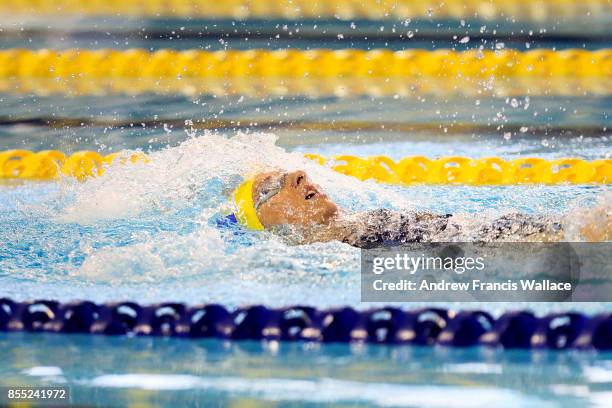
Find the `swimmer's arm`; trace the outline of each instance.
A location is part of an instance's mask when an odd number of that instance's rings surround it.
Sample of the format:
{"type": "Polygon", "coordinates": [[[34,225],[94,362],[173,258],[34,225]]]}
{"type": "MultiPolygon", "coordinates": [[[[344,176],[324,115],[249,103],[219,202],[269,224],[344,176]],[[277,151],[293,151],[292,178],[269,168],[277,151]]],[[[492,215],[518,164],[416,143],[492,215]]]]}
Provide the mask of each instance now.
{"type": "Polygon", "coordinates": [[[502,216],[498,217],[491,221],[482,223],[473,237],[474,240],[488,242],[502,241],[515,242],[555,242],[562,241],[564,237],[564,228],[560,220],[545,216],[534,215],[519,213],[510,213],[502,216]]]}
{"type": "Polygon", "coordinates": [[[569,240],[596,242],[609,241],[612,236],[612,208],[604,203],[593,208],[585,209],[578,212],[573,212],[563,217],[555,219],[551,217],[522,214],[509,214],[498,218],[488,225],[483,226],[480,230],[482,236],[477,238],[487,241],[512,241],[535,242],[557,242],[569,240]]]}
{"type": "Polygon", "coordinates": [[[564,229],[560,220],[544,216],[515,213],[507,214],[489,221],[483,220],[479,217],[424,212],[404,211],[400,212],[381,209],[360,214],[361,223],[363,227],[354,231],[345,241],[352,245],[364,248],[380,246],[389,246],[423,242],[462,242],[483,241],[487,242],[502,241],[527,242],[555,242],[564,240],[564,229]]]}
{"type": "MultiPolygon", "coordinates": [[[[475,220],[461,219],[450,214],[435,214],[428,212],[399,212],[382,209],[357,214],[349,220],[326,227],[302,231],[300,243],[341,241],[360,248],[369,248],[415,242],[475,241],[554,242],[566,240],[567,219],[554,219],[550,217],[516,213],[507,214],[490,221],[481,222],[479,226],[473,224],[475,220]]],[[[588,241],[608,241],[612,235],[612,212],[607,205],[589,211],[589,216],[580,223],[580,234],[588,241]]]]}
{"type": "Polygon", "coordinates": [[[535,242],[557,242],[569,240],[574,240],[594,242],[609,241],[612,237],[612,208],[607,204],[603,203],[595,207],[578,212],[574,212],[559,218],[547,216],[513,213],[507,214],[488,222],[484,221],[475,233],[467,233],[471,229],[468,221],[456,222],[454,216],[449,221],[449,225],[442,235],[451,238],[437,237],[437,240],[472,240],[489,242],[496,241],[535,242]],[[454,237],[449,233],[452,231],[456,232],[454,237]]]}

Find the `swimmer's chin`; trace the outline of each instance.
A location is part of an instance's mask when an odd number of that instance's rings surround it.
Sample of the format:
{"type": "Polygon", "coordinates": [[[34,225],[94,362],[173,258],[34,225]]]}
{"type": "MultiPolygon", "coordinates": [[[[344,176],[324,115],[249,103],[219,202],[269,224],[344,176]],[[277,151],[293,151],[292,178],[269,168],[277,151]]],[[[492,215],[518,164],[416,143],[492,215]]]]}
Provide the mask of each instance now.
{"type": "Polygon", "coordinates": [[[327,225],[331,225],[338,222],[341,218],[342,214],[341,210],[337,207],[328,210],[324,215],[324,222],[321,224],[327,225]]]}

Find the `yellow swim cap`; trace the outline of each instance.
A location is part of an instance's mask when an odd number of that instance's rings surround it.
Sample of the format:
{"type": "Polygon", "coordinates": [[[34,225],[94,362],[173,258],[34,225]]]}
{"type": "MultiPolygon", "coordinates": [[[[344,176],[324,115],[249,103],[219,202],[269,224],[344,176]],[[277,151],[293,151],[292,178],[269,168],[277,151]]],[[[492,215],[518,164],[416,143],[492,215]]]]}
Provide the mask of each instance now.
{"type": "Polygon", "coordinates": [[[242,225],[250,229],[257,230],[263,230],[264,228],[257,215],[254,205],[252,195],[253,184],[254,180],[252,179],[246,179],[234,192],[234,200],[237,207],[237,211],[235,214],[237,221],[242,225]]]}

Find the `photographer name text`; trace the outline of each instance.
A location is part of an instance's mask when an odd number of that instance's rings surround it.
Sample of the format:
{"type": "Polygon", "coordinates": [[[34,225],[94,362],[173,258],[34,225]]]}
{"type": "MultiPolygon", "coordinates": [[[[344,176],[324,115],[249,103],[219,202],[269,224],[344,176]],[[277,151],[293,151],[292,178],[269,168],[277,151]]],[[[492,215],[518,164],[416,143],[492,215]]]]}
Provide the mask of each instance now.
{"type": "Polygon", "coordinates": [[[556,282],[545,279],[541,280],[528,279],[510,280],[503,282],[489,282],[476,279],[465,282],[451,282],[444,280],[437,282],[428,281],[427,279],[422,279],[418,282],[405,279],[392,282],[386,282],[381,279],[373,280],[372,287],[375,291],[425,291],[429,292],[438,291],[500,291],[504,292],[513,291],[545,292],[548,291],[572,291],[572,283],[568,282],[556,282]]]}

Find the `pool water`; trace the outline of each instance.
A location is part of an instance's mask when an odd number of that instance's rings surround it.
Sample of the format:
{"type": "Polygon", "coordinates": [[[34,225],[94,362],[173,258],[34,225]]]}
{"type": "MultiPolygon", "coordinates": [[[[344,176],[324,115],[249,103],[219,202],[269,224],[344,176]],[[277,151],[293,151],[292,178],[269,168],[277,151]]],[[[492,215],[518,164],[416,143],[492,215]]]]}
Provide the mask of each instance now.
{"type": "MultiPolygon", "coordinates": [[[[2,187],[0,201],[1,237],[6,246],[3,252],[2,285],[21,299],[48,297],[51,292],[59,301],[86,297],[98,301],[135,298],[145,301],[217,302],[233,306],[255,302],[278,306],[290,303],[307,303],[321,306],[359,303],[359,250],[338,242],[293,246],[268,233],[250,232],[236,236],[234,230],[217,228],[215,221],[228,205],[227,193],[240,181],[240,175],[268,167],[305,168],[347,212],[383,207],[417,209],[448,213],[464,213],[466,217],[494,216],[507,211],[553,214],[566,213],[602,199],[607,186],[524,186],[484,187],[415,186],[407,188],[360,181],[337,173],[303,158],[300,149],[330,155],[338,148],[336,144],[294,148],[292,152],[275,145],[275,135],[254,133],[231,136],[208,134],[186,139],[181,145],[150,152],[151,163],[113,167],[102,177],[81,183],[67,179],[54,183],[28,183],[2,187]]],[[[359,154],[366,148],[382,153],[402,149],[421,154],[425,142],[397,141],[370,145],[346,145],[345,152],[359,154]]],[[[441,141],[447,149],[460,150],[469,155],[472,143],[441,141]]],[[[506,157],[504,145],[490,140],[494,154],[506,157]]],[[[601,310],[607,306],[599,304],[591,306],[601,310]]],[[[582,141],[588,150],[591,143],[582,141]]]]}
{"type": "MultiPolygon", "coordinates": [[[[359,250],[340,243],[291,246],[267,233],[236,234],[216,227],[213,220],[227,205],[226,193],[238,183],[243,173],[269,167],[304,168],[349,212],[381,207],[408,208],[491,217],[507,211],[547,214],[569,213],[603,199],[607,186],[424,186],[402,187],[360,182],[303,159],[302,153],[371,155],[384,154],[396,159],[408,155],[499,156],[506,159],[527,155],[551,158],[574,156],[592,159],[610,156],[610,142],[605,130],[598,136],[563,135],[534,136],[517,134],[507,140],[494,129],[485,133],[408,133],[278,130],[260,131],[178,129],[104,129],[88,126],[66,129],[5,127],[6,148],[20,144],[31,149],[58,148],[68,152],[80,149],[142,149],[152,157],[152,163],[110,168],[105,176],[81,183],[66,178],[57,183],[11,182],[0,186],[0,263],[0,295],[19,299],[52,298],[64,301],[79,299],[106,301],[128,299],[142,302],[177,301],[190,303],[217,302],[232,307],[248,304],[370,307],[360,301],[359,250]]],[[[145,402],[152,405],[271,404],[297,406],[447,406],[450,397],[457,406],[606,406],[612,397],[612,354],[575,352],[537,352],[407,347],[238,343],[155,338],[115,338],[0,333],[0,376],[3,384],[69,384],[75,403],[100,406],[145,402]]],[[[185,98],[174,99],[175,109],[163,109],[169,98],[148,96],[148,112],[139,103],[113,104],[111,98],[65,99],[60,108],[64,117],[83,115],[77,105],[93,106],[97,115],[129,118],[135,122],[165,113],[166,117],[207,117],[209,111],[185,98]]],[[[349,119],[364,106],[376,106],[378,101],[366,97],[357,103],[335,99],[320,101],[299,99],[270,102],[266,116],[323,120],[330,109],[349,119]]],[[[442,306],[468,309],[483,308],[497,314],[509,309],[530,308],[540,314],[554,310],[577,310],[590,313],[612,310],[609,303],[537,303],[529,304],[443,304],[442,306]]],[[[399,116],[397,102],[389,98],[379,110],[368,109],[369,120],[428,121],[421,112],[443,121],[437,107],[404,100],[405,105],[414,107],[415,113],[399,116]]],[[[607,99],[595,98],[571,105],[585,112],[575,118],[577,127],[607,127],[607,99]]],[[[539,122],[520,113],[507,119],[509,123],[539,122]]],[[[38,103],[53,116],[52,98],[38,98],[38,103]]],[[[556,102],[532,98],[530,104],[545,107],[556,102]]],[[[249,118],[257,111],[253,107],[233,113],[249,118]]],[[[573,125],[573,116],[560,115],[559,122],[573,125]]],[[[33,106],[10,94],[17,106],[33,106]]],[[[16,110],[12,115],[28,116],[29,112],[16,110]]],[[[469,106],[458,121],[469,117],[469,106]]]]}
{"type": "MultiPolygon", "coordinates": [[[[247,173],[268,168],[304,169],[348,212],[384,207],[492,217],[511,211],[555,215],[579,212],[581,208],[606,198],[607,185],[526,186],[420,186],[405,187],[358,181],[304,159],[302,153],[317,153],[327,157],[339,154],[386,155],[396,159],[412,155],[439,156],[460,155],[471,157],[498,156],[506,160],[526,155],[550,159],[562,157],[606,158],[610,156],[609,98],[584,97],[576,99],[538,97],[513,99],[490,97],[465,104],[465,97],[339,98],[269,98],[264,101],[234,97],[173,97],[158,95],[88,97],[30,97],[6,94],[6,114],[12,118],[55,117],[107,120],[108,127],[87,125],[56,129],[30,125],[1,127],[3,148],[58,149],[68,153],[83,149],[107,152],[137,148],[149,154],[153,163],[113,167],[102,177],[81,183],[66,178],[57,183],[11,182],[0,187],[0,241],[5,243],[0,274],[1,287],[18,299],[52,297],[62,300],[86,298],[98,301],[135,298],[145,301],[217,302],[231,306],[254,302],[277,306],[301,302],[320,306],[359,305],[359,250],[338,242],[294,247],[267,233],[246,233],[235,239],[233,232],[217,228],[214,221],[227,207],[229,193],[247,173]],[[441,124],[418,132],[373,130],[322,131],[293,128],[262,130],[227,129],[214,131],[200,129],[190,123],[211,116],[215,119],[253,121],[271,120],[323,122],[346,121],[410,124],[441,124]],[[519,131],[509,136],[497,126],[537,128],[544,125],[553,127],[545,135],[519,131]],[[469,123],[475,129],[452,131],[453,124],[469,123]],[[134,126],[112,127],[113,120],[133,122],[134,126]],[[171,128],[163,123],[173,119],[184,125],[171,128]],[[158,126],[137,125],[157,117],[158,126]],[[561,127],[572,128],[572,134],[560,134],[561,127]],[[580,132],[596,128],[599,134],[580,132]]],[[[589,310],[607,310],[605,303],[579,307],[589,310]]],[[[567,308],[559,305],[543,305],[538,309],[567,308]]]]}
{"type": "Polygon", "coordinates": [[[0,335],[0,375],[3,384],[69,386],[73,403],[89,406],[126,406],[132,404],[155,406],[284,406],[309,407],[333,404],[337,406],[397,406],[448,407],[450,400],[455,407],[565,407],[578,406],[607,407],[611,398],[612,355],[568,352],[533,352],[480,349],[452,349],[421,347],[351,346],[342,344],[319,346],[298,343],[264,344],[249,342],[226,343],[221,341],[160,338],[123,338],[75,335],[67,336],[13,333],[0,335]]]}
{"type": "MultiPolygon", "coordinates": [[[[593,204],[610,198],[608,185],[515,186],[394,186],[358,181],[306,160],[302,153],[370,155],[386,155],[395,159],[413,155],[517,158],[524,157],[602,159],[612,154],[609,84],[603,81],[600,90],[577,96],[538,93],[498,94],[476,83],[474,93],[413,90],[405,94],[357,95],[214,95],[186,92],[112,93],[90,96],[22,92],[16,83],[0,94],[0,150],[13,149],[116,152],[123,149],[145,151],[152,162],[110,167],[104,176],[81,183],[68,178],[53,182],[0,181],[0,295],[18,300],[35,299],[156,302],[219,303],[231,308],[250,304],[372,307],[360,301],[360,250],[338,242],[293,246],[270,234],[217,228],[215,219],[227,209],[228,195],[244,175],[267,168],[304,169],[348,212],[378,208],[413,209],[491,218],[510,211],[552,215],[578,215],[593,204]]],[[[157,338],[114,338],[97,336],[0,333],[0,385],[69,384],[74,402],[85,406],[162,405],[314,406],[334,403],[340,406],[423,406],[428,407],[477,406],[611,406],[612,397],[612,353],[506,351],[478,348],[463,349],[206,341],[157,338]]],[[[179,48],[279,48],[293,42],[287,39],[253,42],[196,38],[129,41],[116,33],[96,43],[84,33],[49,39],[32,34],[2,37],[0,47],[179,48]]],[[[528,308],[538,313],[573,310],[589,313],[612,311],[611,303],[473,303],[440,305],[457,309],[485,309],[496,315],[510,309],[528,308]]],[[[333,42],[308,40],[297,47],[405,47],[402,41],[333,42]]],[[[579,28],[599,37],[596,47],[609,46],[605,21],[579,28]]],[[[582,47],[581,39],[568,42],[533,41],[530,46],[582,47]]],[[[436,48],[433,41],[420,39],[408,46],[436,48]]],[[[526,49],[523,40],[506,43],[507,47],[526,49]]],[[[450,39],[435,45],[466,47],[450,39]]],[[[421,32],[440,30],[425,23],[421,32]]],[[[561,33],[573,26],[556,28],[561,33]]]]}

